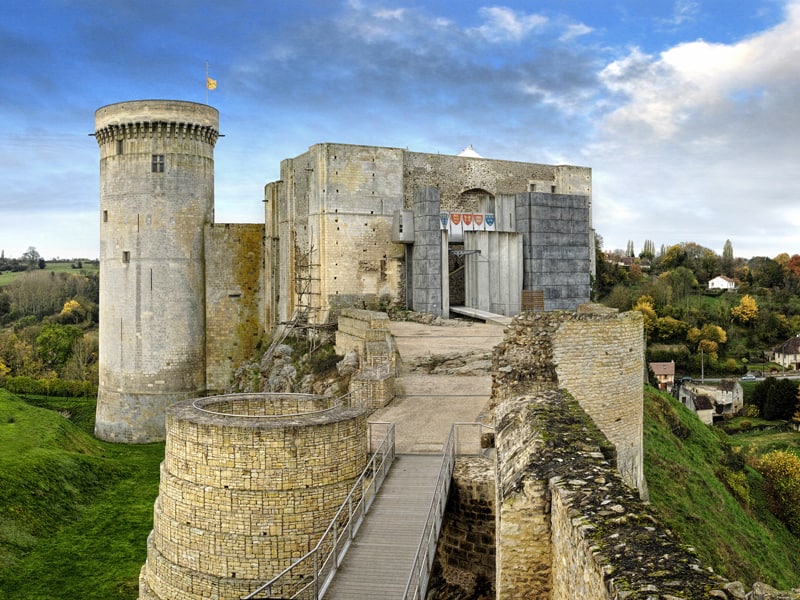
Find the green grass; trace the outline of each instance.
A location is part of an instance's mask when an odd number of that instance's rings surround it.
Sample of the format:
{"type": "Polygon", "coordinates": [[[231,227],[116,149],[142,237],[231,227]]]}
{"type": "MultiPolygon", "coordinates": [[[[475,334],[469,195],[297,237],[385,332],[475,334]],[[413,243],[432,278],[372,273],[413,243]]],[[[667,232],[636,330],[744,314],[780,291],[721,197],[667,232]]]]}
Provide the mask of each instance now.
{"type": "Polygon", "coordinates": [[[0,598],[9,600],[68,599],[80,598],[88,600],[135,599],[138,595],[138,573],[146,557],[146,538],[152,526],[153,504],[158,491],[158,468],[163,456],[163,444],[132,446],[115,445],[96,440],[90,435],[93,419],[86,416],[94,411],[93,402],[84,400],[33,400],[40,404],[50,404],[50,409],[33,406],[4,390],[0,390],[0,555],[0,598]],[[80,426],[55,411],[72,409],[80,426]]]}
{"type": "Polygon", "coordinates": [[[760,474],[748,467],[730,444],[726,435],[703,424],[694,415],[669,395],[647,388],[645,394],[645,472],[652,502],[669,528],[673,530],[684,543],[695,548],[703,562],[725,577],[750,585],[755,581],[762,581],[781,589],[800,586],[800,539],[792,535],[767,510],[760,474]],[[738,474],[744,485],[746,500],[738,501],[721,480],[726,474],[738,474]]]}

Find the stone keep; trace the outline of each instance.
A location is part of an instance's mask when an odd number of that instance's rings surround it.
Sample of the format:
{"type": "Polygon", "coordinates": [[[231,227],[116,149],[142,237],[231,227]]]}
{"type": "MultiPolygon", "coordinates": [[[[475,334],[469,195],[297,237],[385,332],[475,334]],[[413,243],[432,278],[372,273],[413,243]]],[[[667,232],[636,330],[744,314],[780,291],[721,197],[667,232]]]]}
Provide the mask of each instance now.
{"type": "Polygon", "coordinates": [[[99,385],[95,435],[108,441],[142,443],[165,438],[164,414],[166,406],[205,391],[205,288],[204,227],[213,220],[214,174],[213,150],[218,136],[218,111],[206,105],[164,99],[116,103],[95,111],[95,135],[100,151],[100,332],[99,385]]]}

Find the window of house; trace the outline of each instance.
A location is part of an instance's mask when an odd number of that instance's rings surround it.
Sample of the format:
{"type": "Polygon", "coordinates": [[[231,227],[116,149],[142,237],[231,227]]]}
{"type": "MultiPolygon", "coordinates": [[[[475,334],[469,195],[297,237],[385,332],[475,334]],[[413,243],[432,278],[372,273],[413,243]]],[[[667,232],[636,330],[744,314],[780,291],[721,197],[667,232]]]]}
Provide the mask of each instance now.
{"type": "Polygon", "coordinates": [[[109,211],[105,210],[103,212],[103,222],[108,222],[108,212],[109,211]]]}
{"type": "Polygon", "coordinates": [[[123,154],[124,147],[123,140],[117,140],[116,143],[116,151],[117,155],[119,155],[123,154]]]}
{"type": "Polygon", "coordinates": [[[128,251],[123,251],[122,256],[122,262],[125,263],[129,263],[130,261],[130,252],[128,251]]]}
{"type": "Polygon", "coordinates": [[[160,173],[164,172],[164,168],[165,160],[164,155],[157,154],[152,155],[151,171],[154,173],[160,173]]]}

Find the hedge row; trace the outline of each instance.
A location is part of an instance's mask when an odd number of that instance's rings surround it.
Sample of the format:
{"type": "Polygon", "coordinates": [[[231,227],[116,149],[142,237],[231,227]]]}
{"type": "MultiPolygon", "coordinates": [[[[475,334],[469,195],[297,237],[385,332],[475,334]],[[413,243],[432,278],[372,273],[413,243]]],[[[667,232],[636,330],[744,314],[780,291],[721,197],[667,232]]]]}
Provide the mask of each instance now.
{"type": "Polygon", "coordinates": [[[36,379],[25,376],[18,376],[14,377],[8,377],[1,381],[0,385],[12,393],[65,397],[89,397],[97,395],[97,386],[89,382],[73,380],[49,379],[36,379]]]}

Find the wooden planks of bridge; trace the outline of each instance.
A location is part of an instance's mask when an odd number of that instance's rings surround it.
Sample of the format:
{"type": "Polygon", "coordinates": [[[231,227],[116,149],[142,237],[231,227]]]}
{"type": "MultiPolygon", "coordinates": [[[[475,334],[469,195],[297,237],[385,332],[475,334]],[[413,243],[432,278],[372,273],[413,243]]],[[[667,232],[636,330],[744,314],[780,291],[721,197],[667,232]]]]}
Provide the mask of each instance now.
{"type": "Polygon", "coordinates": [[[403,454],[396,457],[387,477],[366,518],[356,535],[339,569],[324,596],[325,600],[389,600],[402,599],[428,514],[442,460],[442,455],[417,455],[403,454]]]}

